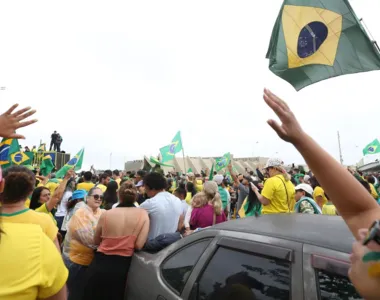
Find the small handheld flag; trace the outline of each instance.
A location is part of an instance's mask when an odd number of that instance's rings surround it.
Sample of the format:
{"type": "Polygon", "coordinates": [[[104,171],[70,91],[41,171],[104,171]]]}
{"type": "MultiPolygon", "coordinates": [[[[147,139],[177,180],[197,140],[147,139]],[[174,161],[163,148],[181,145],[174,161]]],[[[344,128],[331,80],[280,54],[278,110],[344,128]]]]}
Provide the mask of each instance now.
{"type": "Polygon", "coordinates": [[[40,167],[40,171],[43,176],[46,176],[50,174],[54,168],[55,167],[53,161],[52,162],[52,157],[48,154],[43,157],[40,167]]]}
{"type": "Polygon", "coordinates": [[[29,155],[28,157],[24,152],[18,151],[18,152],[11,154],[11,158],[12,164],[19,165],[25,164],[29,159],[29,155]]]}
{"type": "Polygon", "coordinates": [[[223,169],[227,167],[231,160],[230,152],[223,155],[223,157],[215,159],[216,163],[215,170],[218,172],[223,169]]]}
{"type": "Polygon", "coordinates": [[[348,1],[348,0],[331,1],[311,0],[284,0],[273,30],[268,51],[266,57],[270,60],[269,67],[272,72],[288,82],[297,90],[320,81],[334,77],[343,75],[376,70],[380,70],[380,54],[378,49],[368,36],[348,1]]]}

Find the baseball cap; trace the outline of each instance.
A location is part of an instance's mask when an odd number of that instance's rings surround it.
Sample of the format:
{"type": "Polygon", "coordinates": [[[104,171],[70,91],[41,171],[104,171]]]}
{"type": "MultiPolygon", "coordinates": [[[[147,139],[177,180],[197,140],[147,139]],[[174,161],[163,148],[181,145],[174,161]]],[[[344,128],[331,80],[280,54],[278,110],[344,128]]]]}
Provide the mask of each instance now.
{"type": "Polygon", "coordinates": [[[304,177],[304,181],[309,181],[310,180],[310,176],[309,175],[305,175],[304,177]]]}
{"type": "Polygon", "coordinates": [[[190,177],[194,177],[194,173],[192,172],[190,172],[186,174],[188,175],[186,176],[190,177]]]}
{"type": "Polygon", "coordinates": [[[71,200],[84,199],[86,197],[87,193],[85,190],[78,190],[74,191],[72,195],[71,200]]]}
{"type": "Polygon", "coordinates": [[[313,195],[313,191],[312,187],[308,184],[302,183],[304,184],[300,184],[295,187],[295,189],[296,191],[301,190],[302,190],[311,195],[313,195]]]}
{"type": "Polygon", "coordinates": [[[136,187],[140,187],[143,186],[143,182],[141,179],[136,185],[136,187]]]}
{"type": "Polygon", "coordinates": [[[224,177],[222,176],[224,175],[218,174],[214,176],[213,181],[217,183],[219,185],[221,185],[223,181],[224,177]]]}
{"type": "Polygon", "coordinates": [[[281,159],[277,158],[269,158],[266,164],[265,169],[271,167],[276,167],[281,166],[283,165],[283,161],[281,159]]]}

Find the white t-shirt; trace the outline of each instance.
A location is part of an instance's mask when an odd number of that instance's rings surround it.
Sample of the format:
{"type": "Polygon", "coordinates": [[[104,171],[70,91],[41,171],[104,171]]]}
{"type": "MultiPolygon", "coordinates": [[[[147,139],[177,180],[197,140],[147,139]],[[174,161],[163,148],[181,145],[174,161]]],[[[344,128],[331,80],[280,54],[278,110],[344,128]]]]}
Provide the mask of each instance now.
{"type": "Polygon", "coordinates": [[[186,216],[187,210],[189,209],[189,205],[187,204],[186,200],[181,200],[182,207],[183,211],[183,215],[186,216]]]}
{"type": "Polygon", "coordinates": [[[71,218],[75,213],[77,210],[87,205],[85,203],[84,201],[81,201],[77,203],[72,210],[67,213],[63,221],[61,228],[62,231],[67,231],[68,224],[71,218]]]}
{"type": "Polygon", "coordinates": [[[148,212],[150,219],[150,227],[148,237],[148,239],[153,239],[162,234],[169,233],[173,233],[177,231],[179,219],[183,212],[183,207],[180,199],[171,194],[167,192],[160,192],[154,198],[148,199],[139,206],[144,209],[148,212]]]}
{"type": "Polygon", "coordinates": [[[59,217],[63,217],[66,216],[67,212],[67,205],[68,199],[72,196],[73,192],[71,191],[66,191],[63,195],[63,196],[60,203],[57,208],[57,210],[55,214],[55,216],[59,217]]]}

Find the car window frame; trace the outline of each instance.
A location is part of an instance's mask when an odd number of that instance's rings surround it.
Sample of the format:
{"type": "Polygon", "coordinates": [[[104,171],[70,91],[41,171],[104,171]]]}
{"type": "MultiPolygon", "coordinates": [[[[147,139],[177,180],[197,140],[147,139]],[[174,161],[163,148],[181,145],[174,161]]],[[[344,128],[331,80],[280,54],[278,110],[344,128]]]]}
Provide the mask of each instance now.
{"type": "Polygon", "coordinates": [[[290,250],[292,254],[290,258],[286,259],[291,259],[290,274],[291,283],[290,288],[290,299],[303,299],[303,288],[298,284],[302,279],[302,253],[302,243],[297,242],[280,238],[275,238],[257,234],[246,233],[234,231],[220,230],[213,242],[213,249],[208,249],[208,255],[202,256],[193,270],[189,277],[181,295],[182,299],[189,299],[193,287],[203,273],[206,268],[220,246],[231,245],[235,243],[238,247],[229,247],[235,250],[249,252],[261,256],[263,255],[262,251],[268,248],[268,251],[273,251],[275,247],[279,251],[277,256],[269,256],[284,260],[283,249],[290,250]],[[260,251],[256,252],[252,249],[252,245],[256,245],[260,247],[260,251]]]}
{"type": "Polygon", "coordinates": [[[303,256],[304,292],[306,300],[320,300],[319,281],[317,275],[317,269],[335,274],[342,276],[348,276],[348,274],[343,274],[342,271],[344,269],[348,271],[350,265],[349,254],[343,252],[337,251],[330,249],[308,244],[304,244],[303,251],[303,256]]]}
{"type": "MultiPolygon", "coordinates": [[[[184,286],[181,293],[179,292],[169,284],[169,283],[165,278],[162,271],[163,267],[164,264],[174,256],[187,248],[188,248],[194,245],[202,242],[208,240],[209,242],[210,243],[206,246],[206,250],[209,247],[212,242],[214,238],[212,237],[204,237],[197,240],[195,240],[187,244],[182,247],[177,249],[173,252],[171,253],[160,263],[159,268],[159,275],[162,281],[168,289],[169,289],[178,296],[180,296],[183,292],[190,277],[191,276],[188,277],[184,286]]],[[[190,274],[190,276],[195,267],[202,256],[204,255],[205,251],[203,251],[203,252],[194,264],[190,274]]]]}

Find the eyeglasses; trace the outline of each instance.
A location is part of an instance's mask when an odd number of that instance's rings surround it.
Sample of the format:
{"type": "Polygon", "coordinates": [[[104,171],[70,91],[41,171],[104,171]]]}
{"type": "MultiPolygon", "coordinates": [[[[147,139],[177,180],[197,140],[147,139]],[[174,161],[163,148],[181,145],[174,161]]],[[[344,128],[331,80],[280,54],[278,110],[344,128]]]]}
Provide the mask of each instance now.
{"type": "Polygon", "coordinates": [[[373,241],[380,245],[380,220],[378,220],[374,222],[370,228],[368,233],[364,241],[363,240],[363,245],[367,245],[369,242],[373,241]]]}
{"type": "Polygon", "coordinates": [[[94,194],[96,195],[91,195],[95,200],[99,200],[99,199],[103,200],[104,198],[104,196],[102,195],[94,194]]]}

